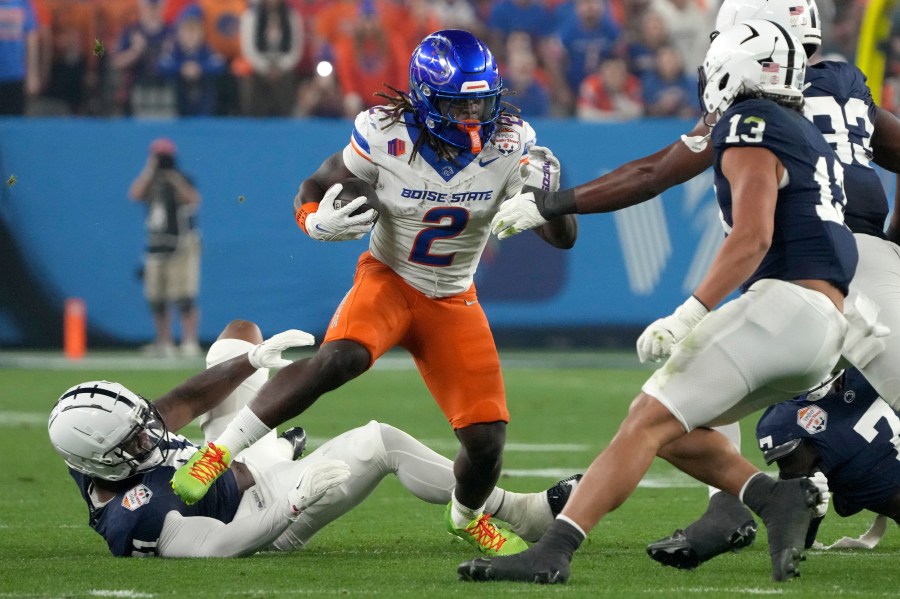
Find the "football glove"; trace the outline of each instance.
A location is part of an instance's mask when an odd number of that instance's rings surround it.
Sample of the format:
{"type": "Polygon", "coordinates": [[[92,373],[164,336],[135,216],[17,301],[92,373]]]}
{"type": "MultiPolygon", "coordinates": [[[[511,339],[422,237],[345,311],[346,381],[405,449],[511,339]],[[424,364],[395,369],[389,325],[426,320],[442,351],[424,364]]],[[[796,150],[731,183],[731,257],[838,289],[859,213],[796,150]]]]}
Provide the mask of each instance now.
{"type": "Polygon", "coordinates": [[[349,466],[343,460],[327,459],[315,463],[303,471],[295,487],[288,494],[289,508],[295,517],[323,498],[327,491],[347,481],[351,475],[349,466]]]}
{"type": "Polygon", "coordinates": [[[831,495],[829,490],[827,477],[820,471],[816,471],[813,476],[807,477],[817,488],[820,492],[820,499],[814,509],[814,514],[816,518],[822,517],[826,515],[831,495]]]}
{"type": "Polygon", "coordinates": [[[535,202],[535,194],[531,192],[516,194],[503,202],[491,222],[491,231],[501,240],[508,238],[525,230],[545,225],[548,221],[541,216],[535,202]]]}
{"type": "Polygon", "coordinates": [[[533,145],[528,152],[527,159],[520,166],[520,175],[525,184],[546,191],[555,191],[559,189],[561,172],[560,162],[548,148],[533,145]]]}
{"type": "Polygon", "coordinates": [[[696,298],[692,295],[671,315],[657,320],[647,327],[637,340],[637,351],[639,359],[643,363],[649,360],[658,362],[668,357],[671,353],[674,346],[690,333],[710,311],[696,298]]]}
{"type": "Polygon", "coordinates": [[[334,200],[340,193],[343,186],[338,182],[329,188],[320,202],[317,211],[308,215],[305,224],[307,233],[311,238],[321,241],[340,241],[360,239],[373,228],[377,212],[370,210],[356,216],[351,216],[352,213],[366,203],[366,196],[360,196],[337,210],[334,206],[334,200]]]}
{"type": "Polygon", "coordinates": [[[291,364],[291,360],[284,359],[281,355],[283,351],[291,347],[310,346],[315,343],[315,338],[310,334],[296,329],[292,329],[277,334],[250,349],[248,353],[248,360],[255,369],[266,368],[281,368],[291,364]]]}

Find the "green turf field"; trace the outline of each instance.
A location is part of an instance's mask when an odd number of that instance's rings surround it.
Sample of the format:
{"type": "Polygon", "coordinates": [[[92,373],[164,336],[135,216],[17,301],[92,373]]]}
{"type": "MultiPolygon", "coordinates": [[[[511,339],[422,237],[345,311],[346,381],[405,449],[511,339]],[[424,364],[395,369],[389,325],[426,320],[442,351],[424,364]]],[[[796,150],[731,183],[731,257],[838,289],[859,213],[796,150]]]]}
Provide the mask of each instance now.
{"type": "MultiPolygon", "coordinates": [[[[879,547],[869,552],[810,552],[799,579],[783,585],[771,582],[765,533],[761,529],[757,544],[741,553],[723,556],[690,573],[662,567],[645,557],[645,544],[692,520],[705,507],[706,489],[662,463],[656,463],[642,486],[622,508],[601,522],[574,558],[571,581],[566,585],[547,587],[501,583],[483,585],[456,581],[455,566],[472,556],[469,548],[442,531],[442,507],[420,503],[391,478],[357,509],[322,532],[305,550],[291,554],[266,554],[238,560],[149,560],[110,558],[103,540],[87,526],[87,511],[65,469],[46,439],[46,414],[64,389],[80,381],[101,378],[114,379],[149,397],[158,396],[197,370],[123,370],[89,362],[78,370],[13,368],[0,369],[0,451],[3,481],[0,496],[0,598],[51,597],[176,597],[182,598],[379,596],[384,597],[502,596],[629,597],[725,597],[771,595],[791,597],[896,597],[900,592],[900,534],[893,525],[879,547]]],[[[602,368],[537,368],[554,362],[591,364],[590,355],[571,360],[535,357],[531,362],[504,359],[508,396],[513,419],[509,432],[502,486],[519,492],[545,488],[566,474],[583,470],[609,440],[648,371],[629,367],[632,359],[600,356],[595,360],[602,368]]],[[[294,422],[307,428],[313,447],[332,435],[375,418],[396,425],[452,458],[455,439],[414,370],[398,369],[378,368],[327,397],[294,422]]],[[[844,535],[859,536],[871,522],[868,514],[842,520],[831,512],[818,535],[827,544],[844,535]]],[[[745,454],[761,465],[749,420],[744,426],[745,454]]],[[[200,429],[191,428],[187,435],[197,437],[200,429]]]]}

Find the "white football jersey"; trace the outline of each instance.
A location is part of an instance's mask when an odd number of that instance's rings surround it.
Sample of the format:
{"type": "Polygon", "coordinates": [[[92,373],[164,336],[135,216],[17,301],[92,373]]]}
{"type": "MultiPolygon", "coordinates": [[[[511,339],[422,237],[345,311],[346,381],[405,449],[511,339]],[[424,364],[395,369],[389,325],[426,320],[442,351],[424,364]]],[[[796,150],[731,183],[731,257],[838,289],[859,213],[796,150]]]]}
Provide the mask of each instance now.
{"type": "Polygon", "coordinates": [[[476,269],[490,233],[490,223],[502,201],[518,192],[524,184],[518,171],[520,162],[535,141],[535,132],[526,122],[515,116],[502,117],[492,138],[477,156],[465,151],[455,162],[441,161],[427,144],[423,142],[411,165],[409,159],[419,132],[415,126],[400,122],[385,128],[384,114],[377,107],[357,115],[350,142],[343,151],[343,162],[354,175],[372,184],[376,188],[381,203],[380,216],[371,234],[369,248],[374,257],[391,268],[413,287],[429,297],[445,297],[464,292],[471,286],[476,269]]]}

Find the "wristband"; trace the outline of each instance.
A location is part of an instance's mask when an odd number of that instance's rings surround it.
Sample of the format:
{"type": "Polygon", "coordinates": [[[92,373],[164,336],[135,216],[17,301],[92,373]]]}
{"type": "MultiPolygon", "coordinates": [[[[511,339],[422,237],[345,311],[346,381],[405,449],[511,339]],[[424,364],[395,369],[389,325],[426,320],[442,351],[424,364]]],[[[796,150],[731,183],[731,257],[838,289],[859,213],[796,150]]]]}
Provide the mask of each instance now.
{"type": "Polygon", "coordinates": [[[569,189],[553,192],[546,191],[526,184],[520,193],[526,193],[530,192],[534,194],[536,206],[540,215],[548,221],[559,216],[576,213],[576,207],[574,193],[574,189],[569,189]]]}
{"type": "Polygon", "coordinates": [[[316,212],[319,206],[319,202],[309,202],[302,204],[295,214],[295,219],[298,225],[304,233],[308,234],[306,226],[306,221],[309,215],[316,212]]]}

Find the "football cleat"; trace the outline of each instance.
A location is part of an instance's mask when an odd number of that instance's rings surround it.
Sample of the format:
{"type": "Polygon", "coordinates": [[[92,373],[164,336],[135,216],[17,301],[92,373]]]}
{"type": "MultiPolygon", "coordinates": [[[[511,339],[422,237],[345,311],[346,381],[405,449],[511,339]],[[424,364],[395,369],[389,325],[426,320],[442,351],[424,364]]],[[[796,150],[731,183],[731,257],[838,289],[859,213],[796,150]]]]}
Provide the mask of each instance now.
{"type": "Polygon", "coordinates": [[[547,498],[552,514],[554,518],[560,514],[568,501],[572,493],[582,478],[583,474],[576,474],[560,481],[546,491],[547,498]]]}
{"type": "Polygon", "coordinates": [[[814,516],[814,511],[820,500],[820,491],[807,477],[787,480],[778,480],[767,504],[759,512],[767,529],[773,581],[783,581],[800,576],[799,564],[805,557],[803,552],[806,536],[814,516]]]}
{"type": "Polygon", "coordinates": [[[490,514],[485,513],[474,519],[464,528],[456,528],[451,516],[452,502],[447,505],[445,513],[445,525],[449,533],[473,546],[484,555],[493,556],[509,556],[526,550],[528,546],[524,540],[512,531],[496,525],[490,521],[490,514]]]}
{"type": "Polygon", "coordinates": [[[650,557],[661,564],[681,569],[692,569],[717,556],[730,551],[736,552],[753,544],[756,536],[757,524],[748,508],[735,497],[726,493],[717,493],[712,497],[705,513],[696,521],[684,529],[678,529],[671,535],[648,545],[646,550],[650,557]]]}
{"type": "Polygon", "coordinates": [[[488,559],[484,558],[478,558],[464,562],[457,569],[458,579],[464,581],[478,582],[499,581],[507,581],[543,584],[561,584],[567,581],[570,573],[569,564],[565,559],[551,559],[541,552],[537,552],[533,549],[515,555],[488,559]]]}
{"type": "Polygon", "coordinates": [[[174,491],[187,505],[191,505],[202,499],[213,484],[228,468],[231,461],[230,453],[226,447],[216,445],[210,442],[207,446],[200,449],[182,466],[176,471],[170,483],[174,491]]]}
{"type": "Polygon", "coordinates": [[[302,456],[307,444],[307,436],[305,430],[301,427],[293,427],[284,431],[280,436],[282,438],[290,443],[292,451],[292,460],[297,460],[302,456]]]}

